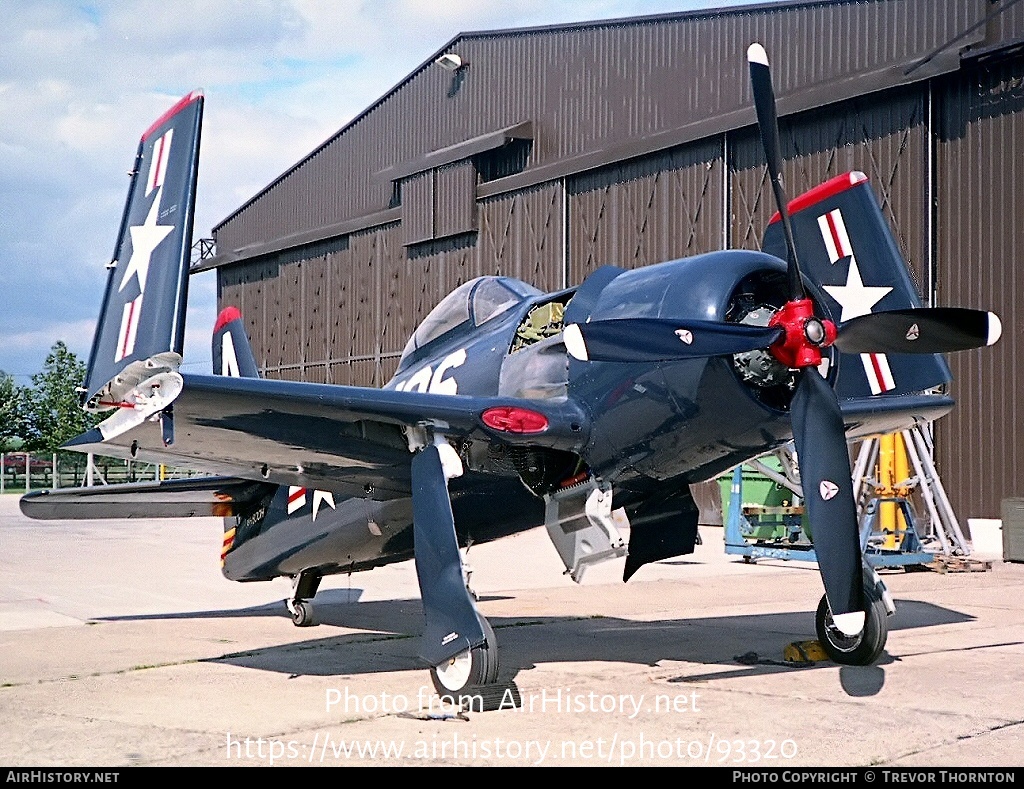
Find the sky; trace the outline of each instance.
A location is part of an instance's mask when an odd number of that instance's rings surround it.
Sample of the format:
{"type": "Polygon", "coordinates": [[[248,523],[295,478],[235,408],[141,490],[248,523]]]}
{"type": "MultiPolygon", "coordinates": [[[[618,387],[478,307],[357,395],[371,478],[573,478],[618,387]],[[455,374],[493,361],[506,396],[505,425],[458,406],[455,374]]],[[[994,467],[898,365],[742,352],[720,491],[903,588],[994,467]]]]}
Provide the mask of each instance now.
{"type": "MultiPolygon", "coordinates": [[[[127,177],[141,133],[180,97],[199,87],[206,94],[194,239],[209,237],[214,226],[384,94],[459,33],[741,5],[748,0],[257,0],[97,0],[3,0],[0,33],[0,368],[26,386],[58,339],[87,360],[128,184],[127,177]]],[[[191,277],[184,370],[209,372],[209,338],[216,315],[216,273],[209,272],[191,277]]]]}

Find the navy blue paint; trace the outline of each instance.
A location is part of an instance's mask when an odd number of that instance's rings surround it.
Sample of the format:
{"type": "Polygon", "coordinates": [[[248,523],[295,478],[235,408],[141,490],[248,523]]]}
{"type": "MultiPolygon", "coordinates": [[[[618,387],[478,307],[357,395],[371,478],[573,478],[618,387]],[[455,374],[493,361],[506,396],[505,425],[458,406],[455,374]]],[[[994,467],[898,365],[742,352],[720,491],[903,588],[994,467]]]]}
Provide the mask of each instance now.
{"type": "Polygon", "coordinates": [[[452,513],[438,449],[434,446],[429,446],[414,455],[412,462],[415,561],[426,621],[419,654],[430,665],[438,665],[453,656],[485,641],[484,633],[474,604],[465,585],[452,513]]]}
{"type": "MultiPolygon", "coordinates": [[[[847,613],[861,610],[863,588],[860,570],[861,558],[856,507],[852,490],[851,469],[847,451],[836,451],[836,446],[845,449],[845,432],[841,412],[832,389],[814,368],[802,372],[792,406],[796,449],[803,469],[814,469],[814,477],[823,481],[818,490],[804,488],[804,502],[810,523],[814,524],[813,541],[830,608],[834,613],[847,613]],[[826,484],[839,490],[834,493],[825,489],[826,484]]],[[[812,478],[808,471],[802,477],[806,486],[810,487],[812,478]]]]}
{"type": "Polygon", "coordinates": [[[91,352],[84,401],[91,398],[128,365],[169,350],[181,354],[184,337],[184,307],[187,291],[203,103],[203,96],[197,96],[148,132],[140,144],[132,172],[132,179],[114,257],[116,264],[109,271],[101,316],[110,314],[111,320],[100,320],[91,352]],[[123,306],[139,295],[141,282],[134,274],[124,280],[133,250],[130,228],[143,225],[157,198],[157,224],[173,228],[154,250],[149,263],[133,352],[116,363],[123,306]],[[163,185],[146,195],[146,183],[154,157],[154,148],[169,130],[173,131],[163,185]]]}
{"type": "MultiPolygon", "coordinates": [[[[508,278],[480,278],[458,289],[454,302],[462,307],[459,320],[434,322],[446,331],[416,333],[393,380],[379,389],[259,379],[240,320],[221,328],[232,333],[242,378],[182,374],[183,389],[173,403],[173,420],[145,421],[106,441],[96,428],[68,443],[74,450],[194,468],[219,476],[174,489],[181,496],[168,503],[166,486],[137,487],[116,497],[108,510],[85,494],[25,498],[23,508],[30,514],[61,518],[81,507],[96,515],[144,511],[147,504],[163,514],[189,515],[228,496],[234,509],[225,526],[237,529],[223,568],[229,579],[254,580],[311,572],[321,575],[361,570],[415,556],[427,620],[423,657],[434,664],[483,641],[483,632],[461,576],[457,545],[494,539],[541,523],[544,503],[525,483],[540,489],[564,478],[519,480],[525,463],[574,476],[579,468],[614,488],[615,501],[635,520],[627,576],[644,563],[691,551],[696,537],[695,511],[687,486],[791,440],[794,420],[802,426],[801,455],[814,466],[816,445],[842,443],[844,432],[864,434],[906,425],[913,418],[933,418],[951,407],[948,397],[912,394],[950,378],[940,356],[891,357],[899,397],[870,397],[859,358],[841,353],[825,379],[801,383],[791,420],[788,398],[770,398],[742,382],[729,356],[652,361],[650,352],[624,362],[570,360],[556,337],[545,341],[544,356],[510,356],[517,328],[533,307],[555,299],[566,305],[565,323],[650,320],[617,342],[617,355],[669,320],[700,326],[727,321],[737,293],[755,280],[765,282],[763,301],[777,308],[787,297],[787,265],[773,254],[734,250],[690,257],[630,271],[609,267],[597,270],[578,288],[547,294],[508,278]],[[548,427],[534,434],[513,434],[486,426],[481,415],[492,407],[526,409],[544,416],[548,427]],[[543,362],[548,397],[518,398],[500,395],[503,368],[515,379],[508,391],[527,391],[523,360],[543,362]],[[421,446],[434,435],[443,435],[468,464],[467,473],[446,486],[435,445],[421,446]],[[506,310],[476,315],[475,294],[498,284],[512,294],[506,310]],[[833,387],[840,393],[839,409],[806,408],[809,398],[834,402],[833,387]],[[289,511],[289,488],[305,487],[306,503],[289,511]]],[[[144,374],[147,357],[181,349],[202,100],[183,103],[142,142],[91,359],[88,388],[91,397],[129,363],[144,374]],[[131,252],[129,227],[142,225],[152,205],[139,180],[147,176],[154,142],[171,126],[176,130],[160,206],[161,223],[174,226],[151,260],[135,352],[121,363],[113,364],[123,305],[138,293],[130,277],[119,290],[131,252]]],[[[838,307],[818,285],[845,284],[851,259],[828,262],[816,217],[835,206],[843,210],[864,281],[894,288],[877,309],[901,309],[919,304],[911,281],[871,192],[863,185],[840,191],[793,216],[793,228],[807,280],[802,284],[824,314],[838,307]]],[[[785,256],[777,224],[766,233],[765,250],[785,256]]],[[[855,591],[829,589],[829,596],[853,600],[855,591]]]]}
{"type": "MultiPolygon", "coordinates": [[[[872,286],[892,287],[891,291],[874,306],[873,312],[905,309],[922,306],[916,287],[893,237],[869,182],[863,181],[790,216],[804,276],[817,285],[846,285],[851,259],[847,257],[831,264],[817,220],[818,216],[836,209],[840,209],[850,235],[854,254],[863,282],[872,286]]],[[[952,378],[948,365],[941,355],[892,354],[887,358],[897,387],[890,395],[910,394],[949,383],[952,378]]],[[[840,371],[836,383],[836,392],[840,399],[871,397],[871,390],[861,361],[856,355],[842,353],[837,362],[840,371]]],[[[775,222],[766,229],[762,246],[765,251],[777,255],[785,255],[785,243],[780,222],[775,222]]],[[[818,290],[814,299],[828,310],[837,325],[841,318],[840,306],[826,291],[818,290]]]]}

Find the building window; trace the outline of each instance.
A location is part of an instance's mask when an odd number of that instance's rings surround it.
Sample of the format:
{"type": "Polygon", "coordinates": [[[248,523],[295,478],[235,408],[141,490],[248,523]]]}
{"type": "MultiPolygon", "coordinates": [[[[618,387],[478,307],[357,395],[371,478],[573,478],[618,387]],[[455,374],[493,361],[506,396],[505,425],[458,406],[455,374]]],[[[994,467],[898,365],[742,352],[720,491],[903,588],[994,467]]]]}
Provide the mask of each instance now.
{"type": "Polygon", "coordinates": [[[516,174],[525,170],[532,150],[533,139],[511,139],[502,146],[476,155],[473,160],[480,182],[484,183],[501,178],[516,174]]]}

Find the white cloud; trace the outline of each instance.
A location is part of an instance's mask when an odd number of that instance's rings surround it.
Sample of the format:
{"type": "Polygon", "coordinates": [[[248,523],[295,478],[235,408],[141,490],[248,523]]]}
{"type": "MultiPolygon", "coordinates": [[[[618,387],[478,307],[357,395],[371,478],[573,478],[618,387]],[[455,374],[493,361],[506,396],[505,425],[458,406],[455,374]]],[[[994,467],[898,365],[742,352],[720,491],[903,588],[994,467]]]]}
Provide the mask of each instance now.
{"type": "Polygon", "coordinates": [[[47,350],[57,341],[64,341],[70,348],[72,345],[81,346],[81,338],[87,338],[91,340],[91,335],[95,327],[95,321],[84,320],[80,321],[55,321],[48,325],[47,330],[36,330],[13,333],[3,336],[3,344],[9,348],[18,350],[41,347],[44,343],[47,350]]]}

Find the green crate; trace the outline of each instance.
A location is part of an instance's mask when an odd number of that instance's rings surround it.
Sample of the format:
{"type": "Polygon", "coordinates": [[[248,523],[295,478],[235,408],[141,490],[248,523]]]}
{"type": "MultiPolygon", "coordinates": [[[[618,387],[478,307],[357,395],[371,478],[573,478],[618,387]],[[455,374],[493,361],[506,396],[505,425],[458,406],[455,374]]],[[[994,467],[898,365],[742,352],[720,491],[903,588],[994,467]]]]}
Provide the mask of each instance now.
{"type": "MultiPolygon", "coordinates": [[[[781,508],[793,506],[795,496],[792,491],[757,472],[745,467],[742,470],[742,502],[744,506],[752,505],[764,508],[781,508]]],[[[788,538],[790,534],[788,523],[792,521],[792,515],[771,511],[746,517],[749,527],[743,529],[747,538],[754,540],[779,540],[788,538]]],[[[733,472],[718,478],[723,505],[723,521],[728,522],[730,507],[733,472]]],[[[761,459],[766,466],[781,473],[782,468],[779,460],[773,456],[761,459]]],[[[801,526],[805,536],[809,537],[809,527],[805,516],[801,516],[801,526]]]]}

